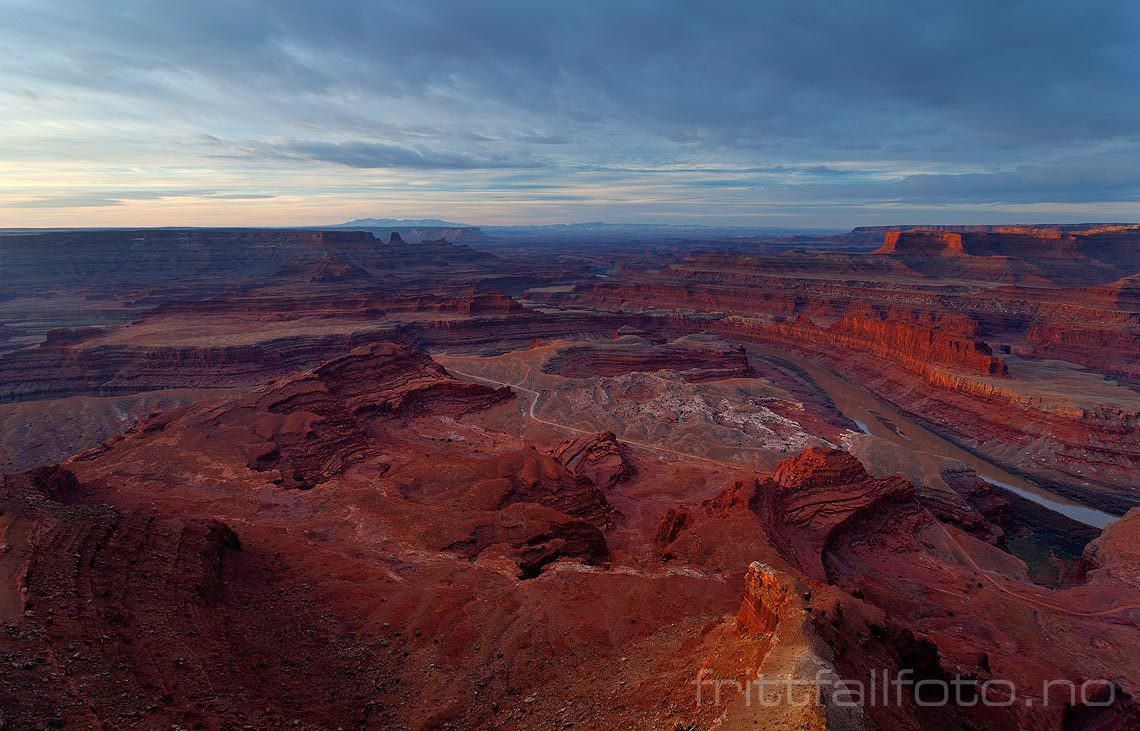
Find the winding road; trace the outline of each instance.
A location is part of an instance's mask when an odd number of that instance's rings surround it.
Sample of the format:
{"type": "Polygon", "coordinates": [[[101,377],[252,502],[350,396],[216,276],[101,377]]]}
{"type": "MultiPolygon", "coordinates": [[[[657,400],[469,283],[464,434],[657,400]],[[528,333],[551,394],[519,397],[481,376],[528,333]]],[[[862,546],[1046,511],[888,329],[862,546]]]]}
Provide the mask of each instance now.
{"type": "Polygon", "coordinates": [[[992,462],[966,450],[911,420],[906,414],[892,406],[863,386],[853,383],[834,371],[804,358],[765,347],[751,345],[747,348],[751,355],[782,367],[800,371],[813,385],[828,396],[843,415],[859,424],[864,432],[893,443],[900,449],[956,460],[970,466],[979,477],[1000,489],[1013,493],[1078,522],[1102,529],[1119,517],[1055,493],[1028,479],[1011,473],[992,462]]]}
{"type": "MultiPolygon", "coordinates": [[[[538,416],[535,412],[541,393],[519,384],[500,381],[463,372],[453,367],[446,368],[452,374],[502,387],[509,387],[527,393],[532,397],[528,413],[529,418],[544,425],[578,434],[591,434],[595,432],[564,424],[557,423],[538,416]]],[[[746,470],[750,469],[748,465],[734,463],[711,459],[658,446],[644,442],[623,437],[619,440],[625,444],[631,445],[655,453],[669,455],[687,460],[695,460],[735,470],[746,470]]]]}
{"type": "Polygon", "coordinates": [[[1076,616],[1092,618],[1117,614],[1122,612],[1140,609],[1140,603],[1123,604],[1104,609],[1087,611],[1074,609],[1057,604],[1038,597],[1032,596],[1015,591],[1006,586],[988,570],[980,566],[969,552],[965,550],[945,525],[939,522],[939,526],[947,539],[960,553],[972,569],[980,575],[1001,593],[1011,596],[1023,602],[1044,610],[1076,616]]]}
{"type": "MultiPolygon", "coordinates": [[[[1129,611],[1140,609],[1140,603],[1124,604],[1104,609],[1087,611],[1069,608],[1044,599],[1019,592],[1007,587],[987,569],[981,567],[973,557],[943,524],[938,523],[946,538],[958,551],[970,567],[1000,592],[1039,609],[1073,616],[1093,618],[1113,615],[1129,611]]],[[[530,395],[530,403],[526,413],[535,422],[575,434],[591,434],[595,432],[551,421],[538,415],[536,409],[541,395],[538,391],[516,383],[510,383],[464,372],[449,366],[448,371],[457,376],[501,387],[509,387],[530,395]]],[[[621,442],[655,453],[668,455],[688,460],[694,460],[732,469],[747,469],[746,466],[718,461],[622,437],[621,442]]]]}

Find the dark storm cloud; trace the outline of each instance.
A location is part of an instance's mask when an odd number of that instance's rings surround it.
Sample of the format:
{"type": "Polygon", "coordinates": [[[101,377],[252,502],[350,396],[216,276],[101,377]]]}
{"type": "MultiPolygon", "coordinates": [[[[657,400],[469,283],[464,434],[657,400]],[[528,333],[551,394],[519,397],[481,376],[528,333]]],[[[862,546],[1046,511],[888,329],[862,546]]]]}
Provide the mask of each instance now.
{"type": "Polygon", "coordinates": [[[173,118],[219,138],[255,140],[241,154],[368,168],[423,170],[534,169],[537,176],[594,169],[654,171],[676,177],[690,161],[695,187],[750,186],[776,194],[939,203],[1134,200],[1140,143],[1140,5],[1126,0],[767,0],[706,3],[659,0],[510,1],[220,0],[93,3],[82,0],[1,1],[7,21],[0,37],[11,92],[71,99],[78,114],[106,115],[97,99],[119,99],[118,114],[173,118]],[[1108,169],[1082,169],[1071,161],[1091,149],[1112,152],[1108,169]],[[793,178],[859,177],[860,162],[874,174],[850,184],[793,178]],[[730,177],[749,169],[761,175],[788,175],[784,183],[730,177]],[[532,157],[538,145],[552,160],[532,157]]]}

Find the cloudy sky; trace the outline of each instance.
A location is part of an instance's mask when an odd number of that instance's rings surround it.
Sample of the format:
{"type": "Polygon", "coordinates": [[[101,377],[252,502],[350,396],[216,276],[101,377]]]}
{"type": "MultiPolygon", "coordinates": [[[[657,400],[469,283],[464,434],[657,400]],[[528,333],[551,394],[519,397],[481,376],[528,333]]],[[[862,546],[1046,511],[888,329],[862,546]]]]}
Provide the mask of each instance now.
{"type": "Polygon", "coordinates": [[[610,221],[840,227],[876,223],[1140,220],[1140,3],[1129,0],[751,0],[740,2],[473,0],[0,0],[0,226],[109,225],[316,224],[362,217],[437,217],[476,223],[610,221]]]}

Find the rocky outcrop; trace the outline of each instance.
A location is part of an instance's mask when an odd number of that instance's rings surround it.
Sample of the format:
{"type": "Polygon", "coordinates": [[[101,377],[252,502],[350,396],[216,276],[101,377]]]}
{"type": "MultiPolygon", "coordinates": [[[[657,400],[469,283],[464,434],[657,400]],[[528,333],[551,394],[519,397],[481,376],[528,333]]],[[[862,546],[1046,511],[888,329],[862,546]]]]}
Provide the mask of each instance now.
{"type": "Polygon", "coordinates": [[[689,380],[704,380],[750,376],[752,372],[744,348],[730,345],[715,338],[690,336],[662,345],[655,345],[634,337],[622,338],[610,343],[601,342],[567,347],[560,350],[543,364],[543,372],[570,378],[590,378],[625,375],[629,373],[668,370],[676,371],[689,380]]]}
{"type": "Polygon", "coordinates": [[[725,337],[742,336],[790,344],[801,348],[817,346],[841,358],[845,354],[866,354],[885,360],[928,379],[948,374],[963,373],[980,376],[1005,376],[1008,372],[1006,363],[991,350],[990,346],[976,336],[977,324],[959,315],[935,315],[891,308],[881,311],[864,304],[854,304],[829,327],[820,326],[802,314],[789,321],[746,320],[733,317],[719,319],[704,326],[725,337]]]}
{"type": "Polygon", "coordinates": [[[1008,525],[1012,517],[1012,507],[1002,492],[978,476],[974,470],[964,466],[952,466],[941,469],[940,475],[946,484],[957,493],[988,522],[997,526],[1008,525]]]}
{"type": "MultiPolygon", "coordinates": [[[[476,316],[535,314],[502,292],[476,290],[470,287],[446,287],[437,285],[429,291],[415,290],[389,294],[334,288],[322,288],[301,294],[277,293],[271,298],[262,294],[238,295],[213,300],[173,302],[161,304],[139,317],[139,325],[154,327],[168,322],[173,329],[198,320],[216,320],[225,324],[236,317],[265,323],[293,320],[308,316],[324,320],[340,319],[355,320],[374,325],[379,320],[407,315],[417,315],[430,320],[433,315],[453,315],[476,316]],[[282,309],[288,309],[288,316],[282,317],[282,309]]],[[[96,335],[105,331],[97,329],[84,331],[85,336],[96,335]]],[[[326,262],[320,265],[338,268],[342,265],[326,262]]],[[[72,337],[68,342],[78,342],[82,337],[72,337]]]]}
{"type": "Polygon", "coordinates": [[[928,479],[920,486],[916,485],[917,494],[922,505],[941,521],[954,524],[987,542],[996,544],[1004,537],[1004,529],[1010,526],[1013,517],[1012,506],[999,490],[978,477],[974,471],[965,465],[951,465],[941,469],[937,478],[928,479]]]}
{"type": "Polygon", "coordinates": [[[979,701],[974,683],[986,680],[963,676],[963,667],[953,667],[942,655],[939,645],[921,633],[901,626],[879,609],[843,593],[812,603],[819,606],[812,614],[812,626],[821,643],[831,650],[829,657],[835,674],[824,678],[824,695],[839,704],[846,704],[854,698],[846,692],[864,692],[862,703],[856,703],[864,715],[865,728],[873,729],[958,729],[965,731],[980,728],[1008,729],[1025,727],[1006,707],[982,705],[979,701]],[[939,703],[939,689],[958,687],[954,702],[939,703]],[[907,683],[912,682],[933,687],[935,692],[916,691],[907,683]],[[890,686],[886,678],[901,679],[903,684],[890,686]],[[877,693],[878,697],[873,703],[867,699],[877,693]]]}
{"type": "Polygon", "coordinates": [[[559,445],[553,453],[554,457],[574,475],[587,478],[602,489],[608,489],[631,478],[636,472],[627,449],[617,438],[613,432],[606,431],[582,436],[568,440],[559,445]]]}
{"type": "Polygon", "coordinates": [[[364,268],[350,263],[333,261],[325,258],[314,262],[283,267],[273,275],[274,279],[284,280],[291,279],[320,284],[356,282],[367,282],[373,279],[371,274],[364,268]]]}
{"type": "Polygon", "coordinates": [[[808,731],[860,731],[867,728],[862,710],[858,705],[835,703],[834,685],[841,680],[832,662],[833,652],[816,631],[809,611],[812,593],[805,584],[792,575],[759,562],[749,565],[745,580],[744,598],[737,614],[737,623],[742,633],[755,633],[770,636],[770,646],[753,678],[748,677],[744,696],[731,705],[718,721],[718,728],[734,730],[759,727],[769,729],[802,729],[808,731]]]}
{"type": "Polygon", "coordinates": [[[987,708],[978,703],[974,685],[945,666],[937,644],[894,622],[883,611],[828,587],[810,586],[790,572],[755,561],[746,570],[744,596],[735,621],[743,634],[767,637],[770,646],[756,670],[745,677],[742,697],[729,706],[715,727],[734,730],[755,728],[854,731],[865,729],[926,728],[959,729],[1019,727],[1006,708],[987,708]],[[963,683],[962,703],[934,703],[936,695],[913,691],[913,682],[940,688],[963,683]],[[885,679],[902,680],[902,684],[887,686],[885,679]]]}
{"type": "MultiPolygon", "coordinates": [[[[1127,397],[1120,403],[1105,390],[1117,390],[1096,375],[1086,379],[1096,392],[1106,392],[1100,401],[1069,385],[1044,383],[1023,374],[1040,366],[1024,367],[1020,377],[994,377],[910,358],[906,352],[880,356],[867,351],[874,341],[838,336],[802,316],[788,322],[763,318],[674,316],[667,319],[670,328],[711,331],[727,339],[749,341],[799,354],[822,363],[936,429],[938,433],[1030,476],[1054,490],[1114,511],[1125,511],[1137,501],[1131,472],[1135,464],[1137,425],[1140,413],[1127,397]],[[1036,449],[1028,446],[1045,436],[1053,457],[1046,473],[1036,449]]],[[[1044,370],[1069,378],[1069,373],[1047,365],[1044,370]]],[[[1128,359],[1113,361],[1128,368],[1128,359]]]]}
{"type": "MultiPolygon", "coordinates": [[[[1126,518],[1116,536],[1112,528],[1085,553],[1089,585],[1050,593],[1029,581],[1024,563],[952,524],[939,523],[900,477],[870,478],[857,461],[840,451],[812,450],[785,462],[753,483],[742,481],[702,507],[694,522],[670,548],[669,561],[728,550],[714,540],[718,532],[732,529],[733,540],[747,536],[747,517],[754,514],[765,524],[764,541],[780,554],[750,568],[736,623],[746,636],[768,637],[771,644],[755,675],[749,670],[737,687],[745,690],[720,719],[726,728],[831,728],[838,721],[829,716],[828,700],[856,710],[868,728],[1044,728],[1057,726],[1063,718],[1095,712],[1092,707],[1030,704],[1000,706],[973,703],[978,684],[997,677],[1014,685],[1019,697],[1033,694],[1043,678],[1096,677],[1102,664],[1077,649],[1111,635],[1110,643],[1133,643],[1132,619],[1136,589],[1132,553],[1124,548],[1130,528],[1126,518]],[[963,683],[961,702],[929,703],[932,697],[912,684],[893,688],[890,703],[851,702],[844,689],[877,687],[882,694],[885,675],[945,688],[963,683]],[[805,703],[756,703],[757,693],[776,686],[783,692],[804,666],[818,673],[801,685],[810,690],[805,703]],[[1033,645],[1035,662],[1025,663],[1026,647],[1033,645]]],[[[1004,511],[961,470],[953,469],[945,476],[995,519],[1004,511]]],[[[1137,713],[1129,690],[1121,686],[1114,705],[1104,708],[1106,729],[1126,723],[1137,713]]]]}
{"type": "MultiPolygon", "coordinates": [[[[953,527],[940,525],[915,499],[909,484],[897,477],[868,478],[855,461],[842,453],[815,451],[785,462],[769,477],[761,478],[757,496],[773,495],[759,506],[771,526],[769,533],[782,556],[810,577],[843,590],[833,606],[820,589],[810,603],[821,606],[812,627],[834,652],[828,658],[841,675],[865,682],[868,668],[908,669],[915,678],[947,683],[962,677],[1007,677],[1020,694],[1034,692],[1041,672],[1052,678],[1089,677],[1086,662],[1069,648],[1083,645],[1084,622],[1101,618],[1094,633],[1111,633],[1119,642],[1129,630],[1118,631],[1109,615],[1131,611],[1137,578],[1127,569],[1132,557],[1110,530],[1085,555],[1090,586],[1068,592],[1043,592],[1028,581],[1025,564],[953,527]],[[1024,642],[1032,644],[1051,667],[1046,671],[1034,670],[1022,662],[1024,642]],[[1042,642],[1040,626],[1051,621],[1068,627],[1042,642]],[[1053,617],[1022,624],[1026,605],[1053,617]],[[981,634],[994,638],[982,656],[977,645],[963,639],[981,634]],[[1002,579],[979,581],[983,571],[996,572],[1002,579]],[[1099,610],[1077,609],[1095,596],[1099,610]],[[943,620],[930,613],[930,604],[941,604],[943,620]],[[849,648],[852,636],[862,637],[857,653],[849,648]],[[820,554],[822,572],[810,560],[820,554]]],[[[913,704],[904,699],[887,709],[860,707],[888,729],[910,717],[922,727],[973,728],[980,724],[995,727],[1045,727],[1071,712],[1062,706],[983,707],[966,702],[930,708],[916,690],[913,704]]],[[[788,592],[769,580],[751,592],[765,599],[742,611],[758,628],[778,627],[788,592]]],[[[1105,714],[1117,724],[1136,713],[1127,690],[1105,714]]],[[[991,501],[979,490],[965,489],[982,506],[991,501]]],[[[1129,535],[1126,522],[1118,536],[1129,535]]]]}
{"type": "Polygon", "coordinates": [[[583,519],[603,530],[612,527],[617,516],[598,484],[581,472],[575,471],[557,458],[529,447],[522,450],[501,455],[495,461],[496,476],[475,486],[475,491],[490,492],[497,496],[497,507],[501,508],[519,502],[537,503],[554,509],[567,515],[583,519]]]}
{"type": "Polygon", "coordinates": [[[140,342],[130,338],[130,329],[121,334],[100,329],[73,331],[53,342],[0,355],[0,403],[84,396],[113,396],[168,389],[253,387],[360,346],[376,342],[397,341],[420,347],[447,346],[454,350],[526,346],[535,340],[570,336],[593,337],[608,335],[631,318],[582,314],[546,314],[528,310],[502,293],[476,293],[469,290],[449,295],[382,297],[315,297],[292,300],[253,298],[164,305],[140,321],[139,326],[151,332],[170,332],[169,338],[148,338],[140,342]],[[230,336],[204,339],[198,335],[213,322],[230,336]],[[282,328],[280,311],[284,304],[293,309],[282,328]],[[188,327],[193,335],[180,339],[178,333],[188,327]],[[258,336],[260,326],[268,331],[258,336]]]}
{"type": "MultiPolygon", "coordinates": [[[[511,391],[457,381],[423,352],[387,342],[353,349],[349,354],[329,361],[313,369],[279,380],[238,398],[167,412],[138,424],[125,436],[126,442],[143,446],[148,436],[169,430],[180,438],[182,449],[204,450],[223,458],[229,458],[281,486],[306,489],[315,487],[347,469],[369,452],[368,421],[375,419],[407,419],[426,414],[455,416],[485,408],[512,397],[511,391]]],[[[84,459],[94,459],[112,448],[115,442],[86,454],[84,459]]]]}
{"type": "Polygon", "coordinates": [[[591,522],[530,502],[516,502],[500,512],[495,522],[480,522],[471,528],[468,537],[443,546],[443,550],[454,552],[473,560],[489,552],[517,563],[520,579],[536,578],[545,567],[559,559],[576,559],[593,566],[609,560],[610,552],[603,532],[591,522]]]}
{"type": "Polygon", "coordinates": [[[1140,337],[1135,329],[1113,325],[1090,326],[1086,323],[1038,323],[1031,326],[1026,333],[1027,348],[1026,352],[1030,357],[1064,360],[1115,373],[1121,373],[1135,377],[1140,375],[1140,337]]]}
{"type": "Polygon", "coordinates": [[[857,520],[873,522],[873,516],[887,516],[900,506],[913,505],[915,498],[914,486],[902,476],[872,478],[856,458],[844,451],[812,448],[799,455],[781,462],[771,476],[761,478],[757,490],[762,516],[768,521],[775,544],[785,558],[810,577],[825,582],[827,576],[822,560],[825,551],[842,529],[857,520]]]}
{"type": "Polygon", "coordinates": [[[374,674],[360,671],[365,652],[339,640],[327,614],[320,613],[262,557],[243,550],[238,535],[221,520],[182,517],[152,510],[130,511],[79,499],[73,474],[53,468],[0,477],[0,576],[5,582],[0,611],[6,630],[0,634],[0,652],[11,668],[0,680],[0,707],[8,728],[189,727],[206,719],[222,719],[252,728],[317,728],[355,724],[371,690],[357,687],[363,677],[371,686],[374,674]],[[326,679],[321,683],[299,680],[293,668],[302,667],[326,679]]]}
{"type": "Polygon", "coordinates": [[[385,471],[385,476],[395,481],[403,498],[423,507],[414,518],[416,524],[423,524],[419,538],[434,550],[446,551],[491,564],[511,561],[522,579],[536,578],[546,566],[560,559],[571,559],[591,565],[607,562],[610,554],[605,535],[621,515],[610,506],[603,491],[587,476],[573,472],[553,455],[529,446],[484,457],[452,456],[445,465],[430,458],[385,471]]]}
{"type": "Polygon", "coordinates": [[[882,246],[874,254],[912,257],[947,256],[1011,257],[1032,260],[1057,260],[1080,258],[1107,263],[1136,265],[1136,246],[1140,239],[1140,226],[1102,226],[1085,228],[1005,226],[987,228],[971,227],[924,227],[907,230],[885,232],[882,246]]]}
{"type": "MultiPolygon", "coordinates": [[[[347,355],[249,394],[209,418],[211,437],[220,437],[234,444],[242,444],[248,455],[247,466],[260,472],[275,471],[277,482],[289,487],[312,488],[347,468],[368,448],[366,421],[374,417],[407,418],[425,413],[458,415],[490,406],[511,396],[509,389],[498,389],[455,381],[445,370],[420,351],[388,343],[356,348],[347,355]]],[[[164,427],[161,418],[141,425],[141,431],[164,427]]]]}
{"type": "Polygon", "coordinates": [[[679,535],[693,523],[693,514],[687,508],[669,508],[659,522],[656,537],[657,543],[666,546],[676,540],[679,535]]]}
{"type": "Polygon", "coordinates": [[[5,261],[8,277],[0,286],[0,294],[7,292],[48,290],[62,286],[84,286],[99,289],[110,285],[120,293],[163,283],[190,282],[208,289],[220,280],[240,282],[326,261],[372,269],[414,266],[444,267],[457,264],[472,265],[496,260],[494,256],[462,246],[440,245],[426,247],[385,244],[366,231],[327,230],[218,229],[147,229],[137,230],[60,231],[5,235],[0,242],[0,257],[5,261]]]}
{"type": "Polygon", "coordinates": [[[836,345],[854,344],[873,353],[877,356],[897,361],[910,370],[920,373],[929,373],[932,365],[941,364],[986,376],[1000,376],[1008,374],[1005,362],[994,355],[986,343],[976,338],[977,324],[959,315],[934,315],[927,313],[910,313],[893,310],[880,314],[867,307],[856,306],[826,331],[836,345]]]}
{"type": "Polygon", "coordinates": [[[74,453],[94,447],[126,431],[142,420],[163,411],[188,405],[223,392],[192,390],[166,390],[111,398],[77,397],[6,404],[0,404],[0,472],[24,471],[39,466],[58,463],[74,453]]]}
{"type": "Polygon", "coordinates": [[[503,316],[523,314],[527,309],[510,297],[499,292],[472,292],[470,296],[458,301],[453,311],[458,314],[470,317],[487,316],[503,316]]]}
{"type": "Polygon", "coordinates": [[[744,632],[756,632],[771,633],[775,631],[780,622],[786,620],[795,611],[801,611],[810,600],[811,592],[806,584],[789,574],[755,561],[750,565],[745,578],[745,597],[736,616],[737,626],[744,632]]]}
{"type": "Polygon", "coordinates": [[[1087,545],[1079,564],[1079,569],[1088,580],[1096,584],[1140,588],[1140,508],[1133,508],[1124,517],[1107,527],[1102,534],[1087,545]]]}
{"type": "Polygon", "coordinates": [[[103,328],[95,327],[75,328],[64,327],[50,329],[44,334],[43,346],[60,346],[78,343],[86,339],[95,337],[105,332],[103,328]]]}
{"type": "Polygon", "coordinates": [[[962,234],[954,232],[910,231],[901,232],[892,231],[885,233],[882,246],[871,253],[878,255],[927,256],[962,256],[966,254],[963,244],[962,234]]]}
{"type": "Polygon", "coordinates": [[[111,396],[180,388],[222,388],[257,385],[319,362],[332,353],[344,352],[368,343],[390,340],[394,335],[390,329],[369,329],[362,326],[359,331],[331,334],[295,335],[243,344],[141,346],[122,344],[78,344],[73,347],[49,345],[16,351],[0,359],[0,380],[4,385],[0,395],[0,403],[61,398],[78,395],[111,396]]]}

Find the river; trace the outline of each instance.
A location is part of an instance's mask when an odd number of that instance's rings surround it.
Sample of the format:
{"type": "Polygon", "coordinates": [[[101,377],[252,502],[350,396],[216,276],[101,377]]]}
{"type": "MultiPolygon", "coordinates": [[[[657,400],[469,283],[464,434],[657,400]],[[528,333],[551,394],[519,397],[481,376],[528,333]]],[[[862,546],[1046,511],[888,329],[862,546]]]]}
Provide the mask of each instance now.
{"type": "Polygon", "coordinates": [[[840,412],[867,433],[891,442],[901,448],[959,460],[975,470],[980,478],[999,488],[1015,494],[1079,522],[1101,529],[1115,521],[1118,517],[1055,493],[1026,478],[1011,473],[977,455],[967,451],[911,420],[907,416],[866,389],[845,379],[831,370],[805,359],[780,351],[750,345],[747,350],[757,356],[778,364],[782,362],[805,372],[832,400],[840,412]]]}

